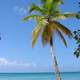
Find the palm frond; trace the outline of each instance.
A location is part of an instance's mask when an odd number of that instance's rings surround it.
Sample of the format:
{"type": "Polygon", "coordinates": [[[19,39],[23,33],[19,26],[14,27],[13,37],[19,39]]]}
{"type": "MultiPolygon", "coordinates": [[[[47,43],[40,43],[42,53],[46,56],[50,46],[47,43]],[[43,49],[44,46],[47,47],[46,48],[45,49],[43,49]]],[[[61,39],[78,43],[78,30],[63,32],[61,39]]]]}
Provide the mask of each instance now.
{"type": "Polygon", "coordinates": [[[54,26],[58,29],[64,33],[70,38],[72,37],[72,33],[71,32],[68,28],[56,21],[53,21],[53,26],[54,26]]]}
{"type": "Polygon", "coordinates": [[[40,20],[42,21],[38,21],[38,23],[36,27],[34,29],[32,33],[32,46],[33,48],[39,35],[42,30],[46,24],[47,24],[45,20],[40,20]]]}
{"type": "Polygon", "coordinates": [[[28,21],[29,19],[33,19],[39,17],[43,17],[39,15],[31,14],[33,15],[25,16],[27,17],[23,18],[23,21],[28,21]]]}
{"type": "Polygon", "coordinates": [[[41,29],[40,25],[38,26],[33,30],[32,35],[32,46],[33,48],[39,35],[41,31],[41,29]]]}
{"type": "Polygon", "coordinates": [[[32,11],[36,11],[42,14],[46,13],[45,12],[41,7],[36,5],[37,4],[32,4],[29,11],[31,14],[32,11]]]}
{"type": "Polygon", "coordinates": [[[75,18],[80,19],[80,14],[78,13],[71,13],[67,12],[63,14],[62,13],[61,18],[66,18],[64,19],[71,18],[75,18]]]}
{"type": "Polygon", "coordinates": [[[54,17],[53,15],[53,19],[55,20],[62,19],[64,20],[65,19],[71,18],[75,18],[80,19],[80,13],[71,13],[67,12],[63,14],[59,13],[56,15],[56,12],[54,17]]]}
{"type": "Polygon", "coordinates": [[[71,13],[67,12],[63,14],[65,17],[75,17],[76,15],[76,13],[71,13]]]}
{"type": "Polygon", "coordinates": [[[76,15],[76,18],[79,19],[80,19],[80,13],[79,11],[76,15]]]}
{"type": "Polygon", "coordinates": [[[66,47],[67,47],[67,45],[66,41],[63,36],[61,32],[57,29],[58,30],[56,30],[58,35],[61,39],[66,47]]]}

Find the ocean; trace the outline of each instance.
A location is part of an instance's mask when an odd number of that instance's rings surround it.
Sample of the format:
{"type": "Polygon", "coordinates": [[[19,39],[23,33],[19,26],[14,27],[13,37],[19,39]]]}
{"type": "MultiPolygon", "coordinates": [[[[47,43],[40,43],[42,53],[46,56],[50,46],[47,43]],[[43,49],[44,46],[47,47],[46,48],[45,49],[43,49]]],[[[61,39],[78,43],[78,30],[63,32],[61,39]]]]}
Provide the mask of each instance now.
{"type": "MultiPolygon", "coordinates": [[[[0,80],[55,80],[55,76],[54,73],[0,73],[0,80]]],[[[80,72],[64,72],[62,73],[61,74],[62,80],[80,80],[80,72]]]]}

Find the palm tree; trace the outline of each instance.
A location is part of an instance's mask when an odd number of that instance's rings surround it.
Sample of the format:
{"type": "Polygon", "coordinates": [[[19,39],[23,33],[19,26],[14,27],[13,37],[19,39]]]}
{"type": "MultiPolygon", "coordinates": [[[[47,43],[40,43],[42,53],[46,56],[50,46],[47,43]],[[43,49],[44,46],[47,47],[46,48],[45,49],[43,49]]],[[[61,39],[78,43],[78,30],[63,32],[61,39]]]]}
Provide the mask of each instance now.
{"type": "Polygon", "coordinates": [[[31,14],[30,15],[25,17],[23,20],[26,21],[30,19],[32,19],[36,20],[36,24],[37,24],[32,33],[32,46],[33,48],[39,35],[41,34],[42,42],[43,45],[49,44],[50,45],[51,53],[54,63],[55,72],[56,76],[56,80],[61,80],[60,74],[58,66],[56,57],[53,51],[53,43],[54,35],[57,34],[63,42],[66,47],[67,47],[67,44],[64,38],[63,33],[66,34],[70,39],[72,35],[71,31],[59,22],[58,21],[58,20],[63,19],[69,18],[72,17],[79,18],[79,15],[76,13],[71,13],[67,12],[65,13],[61,13],[59,6],[62,4],[64,4],[62,0],[40,0],[41,2],[39,6],[33,3],[30,8],[29,13],[33,13],[31,14]],[[34,12],[34,13],[31,12],[35,11],[34,12]]]}

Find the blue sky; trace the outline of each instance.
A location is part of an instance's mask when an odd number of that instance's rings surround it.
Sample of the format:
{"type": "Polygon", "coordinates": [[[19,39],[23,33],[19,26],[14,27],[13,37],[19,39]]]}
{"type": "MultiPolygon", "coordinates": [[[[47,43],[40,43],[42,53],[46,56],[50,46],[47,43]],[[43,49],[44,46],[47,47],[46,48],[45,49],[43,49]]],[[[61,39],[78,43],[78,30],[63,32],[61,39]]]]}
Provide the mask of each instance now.
{"type": "MultiPolygon", "coordinates": [[[[20,0],[0,0],[0,31],[2,39],[0,42],[0,72],[39,72],[52,71],[53,62],[52,58],[50,54],[50,46],[46,45],[48,46],[44,47],[42,46],[40,36],[36,44],[35,48],[32,48],[31,44],[32,30],[35,26],[36,25],[34,21],[33,20],[26,22],[27,23],[22,22],[22,18],[27,15],[28,15],[28,10],[30,5],[32,1],[38,4],[39,0],[20,0]]],[[[54,50],[57,57],[60,70],[61,71],[80,71],[80,59],[77,59],[73,54],[73,53],[77,46],[74,39],[70,40],[66,37],[66,39],[68,43],[68,47],[66,49],[65,47],[59,39],[60,38],[56,37],[54,45],[55,45],[54,50]]],[[[67,11],[68,12],[75,12],[79,11],[78,4],[76,1],[77,0],[70,1],[72,0],[64,0],[65,4],[61,6],[63,12],[67,11]]],[[[79,20],[75,19],[69,19],[67,20],[61,20],[60,22],[66,26],[71,30],[73,31],[78,29],[80,25],[79,22],[79,20]]]]}

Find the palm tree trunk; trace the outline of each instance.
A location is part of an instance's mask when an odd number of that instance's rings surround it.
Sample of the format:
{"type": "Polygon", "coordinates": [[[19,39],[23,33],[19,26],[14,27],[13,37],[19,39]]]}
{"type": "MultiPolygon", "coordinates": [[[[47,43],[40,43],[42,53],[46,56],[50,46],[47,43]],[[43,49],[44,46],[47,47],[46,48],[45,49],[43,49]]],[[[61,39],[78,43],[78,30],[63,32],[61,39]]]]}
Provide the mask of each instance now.
{"type": "Polygon", "coordinates": [[[56,80],[61,80],[60,72],[58,66],[56,57],[53,51],[53,43],[52,38],[50,42],[51,54],[53,59],[55,72],[56,78],[56,80]]]}

